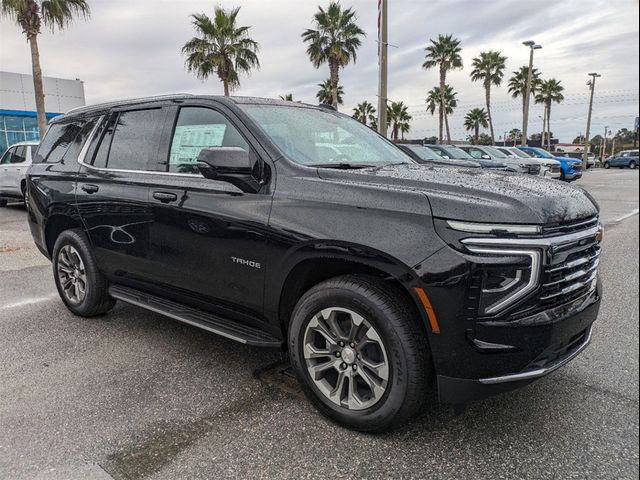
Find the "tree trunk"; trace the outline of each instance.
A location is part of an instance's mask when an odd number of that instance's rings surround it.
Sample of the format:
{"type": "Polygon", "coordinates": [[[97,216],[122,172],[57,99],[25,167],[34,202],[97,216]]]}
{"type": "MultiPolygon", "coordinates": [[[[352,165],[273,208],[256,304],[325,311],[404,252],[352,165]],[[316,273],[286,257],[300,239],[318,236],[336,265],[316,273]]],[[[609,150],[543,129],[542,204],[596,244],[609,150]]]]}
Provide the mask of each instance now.
{"type": "Polygon", "coordinates": [[[45,111],[45,97],[43,87],[42,72],[40,64],[40,60],[36,34],[28,36],[28,41],[30,45],[32,64],[32,69],[34,88],[38,127],[41,140],[44,136],[47,126],[45,111]]]}
{"type": "Polygon", "coordinates": [[[547,108],[546,103],[544,107],[543,120],[543,125],[541,137],[541,147],[544,148],[546,139],[546,126],[547,112],[547,108]]]}
{"type": "Polygon", "coordinates": [[[491,111],[490,102],[490,91],[491,85],[490,81],[485,81],[485,90],[486,104],[489,122],[491,139],[492,145],[495,145],[495,137],[491,111]]]}
{"type": "Polygon", "coordinates": [[[476,125],[475,128],[474,144],[477,145],[478,145],[479,137],[479,125],[476,125]]]}
{"type": "Polygon", "coordinates": [[[550,103],[547,107],[546,112],[547,118],[546,122],[547,130],[547,137],[548,151],[551,151],[551,135],[550,122],[551,110],[551,106],[550,103]]]}
{"type": "Polygon", "coordinates": [[[444,117],[444,119],[446,128],[447,140],[448,144],[451,144],[451,138],[449,124],[448,120],[448,116],[445,112],[444,117]]]}
{"type": "Polygon", "coordinates": [[[445,116],[444,102],[445,98],[445,91],[446,73],[441,66],[440,71],[440,94],[439,117],[439,144],[443,144],[443,132],[445,116]]]}
{"type": "Polygon", "coordinates": [[[336,61],[330,60],[329,64],[330,68],[330,79],[332,94],[332,104],[337,110],[338,106],[338,96],[339,74],[339,66],[336,61]]]}
{"type": "Polygon", "coordinates": [[[224,96],[228,96],[230,95],[229,84],[227,79],[223,79],[224,95],[224,96]]]}

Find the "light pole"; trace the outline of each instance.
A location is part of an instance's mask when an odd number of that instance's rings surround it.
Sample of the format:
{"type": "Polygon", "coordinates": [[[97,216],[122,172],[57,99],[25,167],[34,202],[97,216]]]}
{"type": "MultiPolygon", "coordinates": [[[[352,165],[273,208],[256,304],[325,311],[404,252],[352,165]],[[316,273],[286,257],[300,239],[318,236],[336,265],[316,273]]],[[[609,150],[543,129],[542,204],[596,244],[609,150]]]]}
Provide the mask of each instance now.
{"type": "Polygon", "coordinates": [[[530,55],[528,73],[526,87],[526,96],[524,100],[524,110],[523,121],[522,136],[521,145],[526,147],[527,141],[527,131],[529,111],[529,107],[532,84],[532,76],[533,64],[534,50],[540,49],[543,47],[540,45],[535,43],[533,40],[523,42],[523,45],[530,47],[530,55]]]}
{"type": "Polygon", "coordinates": [[[386,137],[387,133],[387,69],[388,39],[387,0],[380,0],[379,5],[379,70],[378,99],[378,132],[382,135],[386,137]]]}
{"type": "Polygon", "coordinates": [[[587,83],[590,89],[590,98],[586,131],[585,136],[585,145],[583,155],[583,169],[587,170],[586,169],[588,165],[588,154],[590,150],[589,143],[589,139],[592,113],[594,94],[596,79],[597,78],[602,76],[594,72],[587,74],[592,77],[587,83]]]}

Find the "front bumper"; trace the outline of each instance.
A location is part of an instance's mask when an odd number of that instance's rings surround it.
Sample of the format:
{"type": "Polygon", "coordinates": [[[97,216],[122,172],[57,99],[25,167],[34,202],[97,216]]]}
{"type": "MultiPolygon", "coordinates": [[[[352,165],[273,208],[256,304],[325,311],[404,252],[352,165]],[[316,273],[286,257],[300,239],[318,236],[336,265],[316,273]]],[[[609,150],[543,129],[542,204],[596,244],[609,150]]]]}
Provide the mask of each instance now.
{"type": "Polygon", "coordinates": [[[592,326],[598,315],[602,288],[599,286],[586,298],[556,308],[550,311],[509,322],[494,322],[479,326],[476,333],[467,339],[478,347],[473,359],[468,355],[467,361],[478,362],[490,367],[486,369],[476,378],[463,378],[437,374],[439,400],[444,403],[459,404],[519,388],[564,366],[586,349],[591,340],[592,326]],[[515,347],[510,351],[503,353],[490,349],[496,345],[506,345],[515,347]],[[513,368],[520,364],[522,368],[513,368]]]}

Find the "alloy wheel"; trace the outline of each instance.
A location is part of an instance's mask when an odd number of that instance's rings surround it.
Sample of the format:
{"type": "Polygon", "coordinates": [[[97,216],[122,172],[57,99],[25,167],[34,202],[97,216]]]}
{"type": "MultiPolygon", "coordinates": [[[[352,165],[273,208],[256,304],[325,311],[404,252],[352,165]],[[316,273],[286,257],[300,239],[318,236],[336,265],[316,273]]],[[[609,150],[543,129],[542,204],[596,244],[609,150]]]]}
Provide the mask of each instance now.
{"type": "Polygon", "coordinates": [[[376,404],[382,397],[387,389],[390,375],[388,358],[384,344],[378,332],[364,317],[349,309],[330,307],[319,312],[311,318],[305,330],[303,344],[303,354],[309,376],[320,392],[333,403],[349,410],[363,410],[376,404]]]}
{"type": "Polygon", "coordinates": [[[57,269],[59,283],[66,299],[73,304],[78,304],[82,302],[86,296],[87,282],[87,278],[84,264],[77,250],[72,245],[65,245],[60,250],[58,254],[57,269]]]}

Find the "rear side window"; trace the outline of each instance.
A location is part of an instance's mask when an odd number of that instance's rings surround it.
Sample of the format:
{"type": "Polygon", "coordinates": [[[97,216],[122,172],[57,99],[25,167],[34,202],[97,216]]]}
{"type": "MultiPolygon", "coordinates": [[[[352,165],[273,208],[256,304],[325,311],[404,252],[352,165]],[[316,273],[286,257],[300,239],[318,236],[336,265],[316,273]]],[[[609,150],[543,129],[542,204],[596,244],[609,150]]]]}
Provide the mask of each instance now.
{"type": "Polygon", "coordinates": [[[14,164],[18,164],[22,163],[26,161],[26,151],[27,147],[25,146],[17,146],[11,158],[10,163],[14,164]]]}
{"type": "Polygon", "coordinates": [[[159,128],[162,124],[164,114],[161,108],[155,109],[120,112],[114,126],[107,161],[106,168],[113,169],[136,170],[146,170],[149,160],[157,154],[159,141],[158,136],[159,128]]]}
{"type": "Polygon", "coordinates": [[[84,122],[79,131],[73,140],[69,145],[66,150],[63,157],[63,161],[77,161],[78,157],[83,146],[89,135],[95,126],[95,125],[98,120],[97,118],[93,118],[84,122]]]}
{"type": "Polygon", "coordinates": [[[50,126],[43,140],[37,150],[33,159],[33,163],[57,163],[61,161],[68,148],[82,129],[83,122],[79,120],[76,121],[63,123],[55,123],[50,126]]]}
{"type": "Polygon", "coordinates": [[[180,110],[172,139],[168,171],[179,173],[199,173],[196,165],[198,155],[202,149],[210,147],[239,147],[249,151],[249,146],[239,132],[224,115],[214,110],[202,107],[184,107],[180,110]]]}
{"type": "Polygon", "coordinates": [[[0,164],[9,164],[11,161],[12,156],[15,150],[15,146],[14,148],[10,148],[6,150],[0,161],[0,164]]]}

